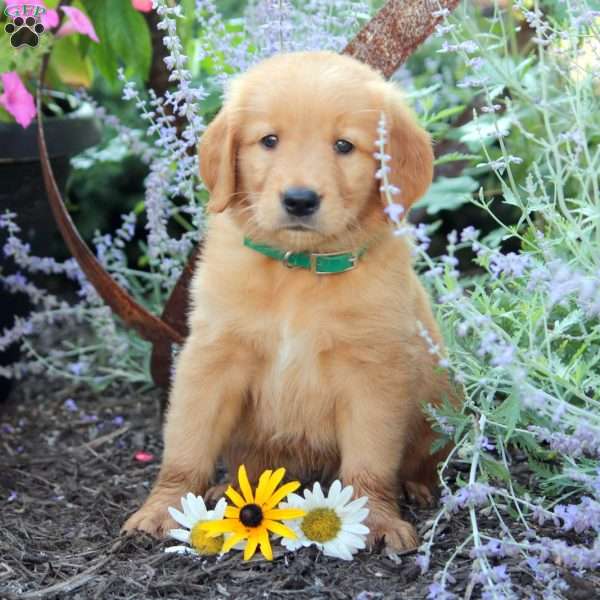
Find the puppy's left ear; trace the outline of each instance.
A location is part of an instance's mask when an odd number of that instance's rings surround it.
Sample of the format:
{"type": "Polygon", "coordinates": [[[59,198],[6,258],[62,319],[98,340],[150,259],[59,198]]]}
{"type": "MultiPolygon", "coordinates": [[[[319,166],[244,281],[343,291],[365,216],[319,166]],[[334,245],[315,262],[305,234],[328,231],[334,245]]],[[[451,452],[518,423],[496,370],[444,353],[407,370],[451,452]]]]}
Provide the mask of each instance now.
{"type": "MultiPolygon", "coordinates": [[[[387,152],[391,157],[389,179],[390,183],[400,188],[400,194],[394,197],[394,201],[404,205],[406,211],[421,197],[425,194],[432,181],[434,156],[430,136],[418,123],[416,117],[407,106],[400,91],[391,83],[385,83],[384,98],[384,110],[388,135],[387,152]]],[[[382,200],[385,204],[385,199],[382,193],[382,200]]]]}
{"type": "Polygon", "coordinates": [[[234,125],[231,121],[229,111],[224,107],[207,127],[200,141],[199,148],[200,174],[210,194],[210,199],[207,207],[210,212],[218,213],[224,211],[232,200],[236,191],[236,161],[237,149],[234,132],[234,125]]]}

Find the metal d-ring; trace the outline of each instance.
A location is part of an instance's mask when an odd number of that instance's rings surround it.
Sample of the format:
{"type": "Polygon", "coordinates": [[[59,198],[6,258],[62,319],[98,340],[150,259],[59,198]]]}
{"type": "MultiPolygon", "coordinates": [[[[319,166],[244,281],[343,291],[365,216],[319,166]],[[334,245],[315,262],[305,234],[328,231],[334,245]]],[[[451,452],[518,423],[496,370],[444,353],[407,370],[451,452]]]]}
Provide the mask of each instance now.
{"type": "Polygon", "coordinates": [[[290,269],[292,269],[296,268],[295,265],[291,265],[289,262],[289,258],[292,256],[293,252],[291,251],[286,251],[283,257],[282,261],[285,266],[290,269]]]}

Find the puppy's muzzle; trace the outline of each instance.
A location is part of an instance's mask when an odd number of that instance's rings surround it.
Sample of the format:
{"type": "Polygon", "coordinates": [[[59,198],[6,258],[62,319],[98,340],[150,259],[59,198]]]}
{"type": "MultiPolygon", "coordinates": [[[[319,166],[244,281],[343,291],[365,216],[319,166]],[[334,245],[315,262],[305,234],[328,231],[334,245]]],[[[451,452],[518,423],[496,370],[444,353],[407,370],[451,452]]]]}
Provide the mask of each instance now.
{"type": "Polygon", "coordinates": [[[315,191],[309,188],[301,187],[291,187],[283,192],[281,198],[282,205],[288,214],[297,217],[303,217],[310,216],[318,210],[320,205],[320,197],[315,191]]]}

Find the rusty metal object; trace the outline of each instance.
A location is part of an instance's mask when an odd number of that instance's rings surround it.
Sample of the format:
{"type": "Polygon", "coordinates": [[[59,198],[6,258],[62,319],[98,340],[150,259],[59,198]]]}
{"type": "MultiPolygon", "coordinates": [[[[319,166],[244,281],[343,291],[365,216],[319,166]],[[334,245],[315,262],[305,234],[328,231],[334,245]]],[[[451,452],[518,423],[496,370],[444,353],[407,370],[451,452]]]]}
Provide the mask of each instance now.
{"type": "MultiPolygon", "coordinates": [[[[189,289],[195,266],[201,254],[203,242],[201,240],[197,247],[191,252],[190,257],[168,299],[162,314],[163,321],[174,328],[185,339],[188,334],[187,313],[189,289]]],[[[173,352],[173,341],[168,339],[154,341],[151,357],[150,368],[153,380],[158,385],[166,389],[169,385],[171,375],[173,352]]]]}
{"type": "Polygon", "coordinates": [[[380,71],[388,79],[396,70],[433,31],[443,19],[440,13],[441,9],[454,10],[460,0],[389,0],[377,14],[357,35],[346,47],[343,52],[363,62],[380,71]]]}
{"type": "Polygon", "coordinates": [[[141,337],[152,342],[157,342],[166,337],[177,343],[181,343],[184,339],[174,328],[145,309],[118,285],[97,259],[79,235],[66,208],[55,180],[48,154],[43,127],[42,100],[42,89],[49,58],[48,53],[44,58],[37,95],[38,144],[44,182],[54,218],[66,244],[81,268],[100,296],[123,321],[138,332],[141,337]]]}
{"type": "MultiPolygon", "coordinates": [[[[80,237],[67,211],[55,181],[48,155],[44,136],[41,106],[41,91],[49,58],[48,54],[43,61],[37,98],[39,148],[44,180],[53,214],[64,240],[86,276],[103,299],[126,325],[136,330],[141,337],[153,343],[151,371],[154,382],[161,387],[168,389],[172,365],[173,344],[182,344],[188,332],[186,320],[189,300],[189,285],[201,252],[201,243],[192,253],[166,304],[161,317],[153,315],[140,305],[115,282],[80,237]]],[[[460,0],[390,0],[344,49],[343,53],[350,55],[380,71],[385,77],[389,77],[432,32],[443,17],[433,14],[442,9],[454,10],[460,0]]]]}

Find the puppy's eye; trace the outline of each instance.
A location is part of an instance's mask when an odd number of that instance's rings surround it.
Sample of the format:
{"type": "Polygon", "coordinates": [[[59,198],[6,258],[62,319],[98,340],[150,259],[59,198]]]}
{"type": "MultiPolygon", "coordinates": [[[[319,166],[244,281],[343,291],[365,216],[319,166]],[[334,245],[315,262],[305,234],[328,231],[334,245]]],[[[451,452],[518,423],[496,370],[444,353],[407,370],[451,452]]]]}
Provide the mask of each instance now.
{"type": "Polygon", "coordinates": [[[350,142],[344,139],[340,139],[335,142],[334,147],[336,152],[340,154],[348,154],[354,149],[354,145],[350,142]]]}
{"type": "Polygon", "coordinates": [[[272,149],[276,147],[279,141],[278,136],[274,135],[275,134],[270,134],[261,138],[260,142],[265,148],[272,149]]]}

